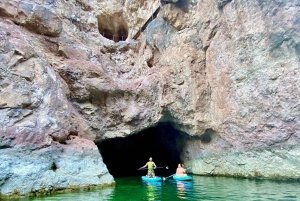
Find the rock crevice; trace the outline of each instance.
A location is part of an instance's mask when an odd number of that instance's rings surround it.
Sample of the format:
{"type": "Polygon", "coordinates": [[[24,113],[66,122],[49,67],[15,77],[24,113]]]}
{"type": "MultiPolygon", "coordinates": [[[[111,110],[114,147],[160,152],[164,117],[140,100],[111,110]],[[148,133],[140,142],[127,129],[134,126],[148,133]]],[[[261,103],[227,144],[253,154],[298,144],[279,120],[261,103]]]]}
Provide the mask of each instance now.
{"type": "Polygon", "coordinates": [[[32,0],[28,1],[1,0],[0,7],[0,156],[3,162],[0,177],[1,195],[12,195],[17,188],[20,195],[28,195],[46,188],[49,194],[60,188],[72,188],[69,186],[110,185],[114,182],[95,145],[111,139],[128,137],[167,122],[176,130],[189,136],[181,147],[180,161],[192,166],[192,174],[204,174],[275,178],[298,178],[300,174],[297,160],[300,138],[299,125],[299,51],[300,38],[299,7],[297,1],[290,0],[279,3],[274,1],[186,0],[173,1],[145,0],[90,0],[48,1],[32,0]],[[31,181],[42,178],[36,185],[25,183],[28,174],[31,181]],[[161,8],[156,18],[147,23],[157,8],[161,8]],[[100,32],[107,32],[117,37],[108,38],[100,32]],[[145,30],[132,40],[146,23],[145,30]],[[48,179],[48,173],[56,179],[52,183],[48,179]],[[72,165],[77,168],[64,168],[72,165]],[[19,169],[20,164],[25,166],[19,169]],[[77,181],[74,175],[79,176],[77,181]]]}

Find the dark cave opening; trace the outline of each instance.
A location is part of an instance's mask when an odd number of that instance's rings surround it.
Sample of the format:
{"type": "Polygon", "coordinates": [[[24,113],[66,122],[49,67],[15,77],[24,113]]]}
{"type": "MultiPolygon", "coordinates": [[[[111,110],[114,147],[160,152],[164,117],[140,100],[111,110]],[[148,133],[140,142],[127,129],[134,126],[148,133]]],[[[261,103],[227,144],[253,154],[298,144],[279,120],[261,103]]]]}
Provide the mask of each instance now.
{"type": "Polygon", "coordinates": [[[175,6],[179,8],[186,13],[190,12],[189,11],[189,3],[190,5],[189,0],[180,0],[174,5],[177,5],[175,6]]]}
{"type": "Polygon", "coordinates": [[[171,0],[161,0],[161,2],[163,5],[166,4],[173,4],[178,8],[180,8],[183,12],[187,13],[189,12],[189,8],[190,0],[179,0],[175,1],[171,0]]]}
{"type": "Polygon", "coordinates": [[[160,123],[153,127],[149,128],[142,131],[137,134],[122,138],[116,138],[103,141],[97,144],[104,161],[110,173],[115,177],[137,176],[146,175],[147,170],[137,170],[148,162],[149,157],[152,157],[157,166],[162,168],[154,170],[157,176],[168,175],[175,173],[178,163],[182,163],[180,156],[184,147],[185,135],[183,134],[168,123],[160,123]]]}
{"type": "Polygon", "coordinates": [[[106,29],[100,29],[99,27],[99,33],[104,37],[110,40],[113,40],[114,42],[125,41],[127,39],[128,35],[128,30],[125,28],[121,26],[117,31],[113,31],[106,29]]]}
{"type": "Polygon", "coordinates": [[[111,16],[107,15],[101,15],[97,16],[98,22],[98,29],[100,34],[104,37],[115,42],[124,41],[127,39],[128,35],[128,26],[126,22],[123,17],[122,13],[116,13],[111,16]]]}

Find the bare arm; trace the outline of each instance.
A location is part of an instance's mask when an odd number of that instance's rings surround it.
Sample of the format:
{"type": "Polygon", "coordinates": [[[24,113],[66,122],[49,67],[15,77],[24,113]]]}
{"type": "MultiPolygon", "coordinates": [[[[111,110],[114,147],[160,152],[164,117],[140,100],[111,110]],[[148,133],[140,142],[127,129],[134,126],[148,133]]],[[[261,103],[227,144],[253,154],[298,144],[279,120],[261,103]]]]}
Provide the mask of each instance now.
{"type": "Polygon", "coordinates": [[[143,166],[140,168],[145,168],[148,164],[148,162],[143,166]]]}
{"type": "Polygon", "coordinates": [[[156,168],[157,167],[155,163],[153,161],[154,168],[156,168]]]}

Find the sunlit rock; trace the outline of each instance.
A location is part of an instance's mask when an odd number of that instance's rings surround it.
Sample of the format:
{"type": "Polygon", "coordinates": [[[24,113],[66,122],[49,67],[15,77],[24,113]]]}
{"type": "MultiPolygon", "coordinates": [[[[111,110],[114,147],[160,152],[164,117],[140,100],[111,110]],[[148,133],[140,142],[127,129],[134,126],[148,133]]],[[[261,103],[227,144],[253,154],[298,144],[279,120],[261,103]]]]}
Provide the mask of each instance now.
{"type": "MultiPolygon", "coordinates": [[[[55,188],[68,188],[75,179],[60,175],[60,168],[74,166],[86,158],[102,161],[96,146],[107,140],[126,137],[139,134],[162,123],[170,124],[180,135],[184,133],[186,137],[179,153],[181,162],[192,166],[191,172],[195,174],[298,179],[300,174],[298,157],[300,137],[299,78],[300,39],[299,2],[295,0],[279,1],[181,0],[176,1],[142,0],[106,0],[32,1],[2,0],[0,6],[0,157],[7,156],[0,175],[1,195],[7,195],[25,186],[21,193],[28,194],[47,188],[49,192],[55,192],[55,188]],[[35,186],[26,182],[25,177],[31,174],[30,181],[44,178],[35,186]],[[47,179],[49,170],[57,180],[53,183],[47,179]],[[17,161],[24,157],[24,167],[19,169],[17,161]],[[57,149],[68,150],[72,148],[72,152],[56,152],[57,149]],[[105,32],[114,38],[105,37],[105,32]],[[85,152],[90,146],[94,150],[85,152]],[[47,160],[53,156],[56,160],[47,160]],[[121,41],[119,36],[126,36],[121,41]],[[38,164],[33,169],[31,164],[38,164]],[[12,167],[7,167],[11,161],[12,167]]],[[[113,184],[113,180],[103,162],[95,163],[90,160],[88,170],[63,168],[63,175],[80,175],[76,185],[113,184]],[[91,178],[90,183],[84,177],[91,178]]]]}

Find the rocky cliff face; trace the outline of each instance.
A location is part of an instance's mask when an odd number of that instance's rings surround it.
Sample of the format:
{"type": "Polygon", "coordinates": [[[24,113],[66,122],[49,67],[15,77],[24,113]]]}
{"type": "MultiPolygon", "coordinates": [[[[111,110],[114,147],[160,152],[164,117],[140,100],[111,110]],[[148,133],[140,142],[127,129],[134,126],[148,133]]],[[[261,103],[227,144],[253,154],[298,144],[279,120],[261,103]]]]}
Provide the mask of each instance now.
{"type": "Polygon", "coordinates": [[[192,165],[192,173],[203,174],[300,178],[299,143],[299,102],[297,98],[300,92],[299,71],[300,49],[300,2],[296,0],[240,0],[177,0],[167,1],[125,0],[121,1],[49,0],[22,1],[12,0],[1,0],[0,5],[0,66],[1,70],[0,79],[0,148],[1,167],[0,183],[1,195],[37,193],[47,193],[60,189],[83,186],[113,184],[113,178],[108,172],[94,143],[108,138],[125,137],[162,122],[169,122],[177,129],[191,136],[187,141],[181,158],[188,165],[192,165]],[[131,40],[146,23],[147,27],[136,40],[131,40]],[[161,5],[157,18],[147,21],[161,5]],[[30,175],[30,182],[25,180],[30,175]]]}

